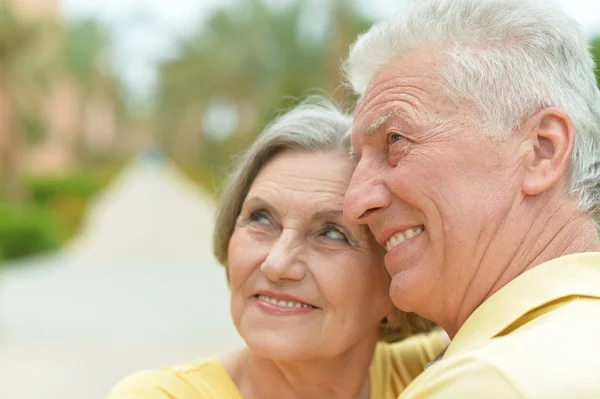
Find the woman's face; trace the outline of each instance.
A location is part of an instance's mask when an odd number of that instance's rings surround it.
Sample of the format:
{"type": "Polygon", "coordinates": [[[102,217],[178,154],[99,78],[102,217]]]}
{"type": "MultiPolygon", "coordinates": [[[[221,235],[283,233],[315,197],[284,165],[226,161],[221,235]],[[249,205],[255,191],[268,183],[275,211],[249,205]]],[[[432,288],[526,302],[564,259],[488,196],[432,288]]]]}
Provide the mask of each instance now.
{"type": "Polygon", "coordinates": [[[347,224],[342,215],[344,196],[354,167],[346,153],[314,153],[284,150],[262,168],[252,185],[245,200],[228,248],[228,260],[232,296],[231,307],[234,323],[251,350],[264,356],[284,360],[337,356],[357,345],[374,343],[377,336],[377,326],[391,308],[388,294],[389,278],[383,266],[381,250],[365,229],[347,224]]]}

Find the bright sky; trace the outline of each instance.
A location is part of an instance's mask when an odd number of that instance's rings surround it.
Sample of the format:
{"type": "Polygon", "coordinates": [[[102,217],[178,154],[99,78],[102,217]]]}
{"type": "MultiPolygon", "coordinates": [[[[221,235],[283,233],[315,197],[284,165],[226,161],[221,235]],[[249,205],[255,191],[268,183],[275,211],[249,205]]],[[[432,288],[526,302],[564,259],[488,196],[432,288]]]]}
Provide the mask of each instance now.
{"type": "MultiPolygon", "coordinates": [[[[121,76],[136,97],[146,97],[150,92],[155,79],[154,66],[157,61],[172,53],[175,39],[180,36],[193,31],[216,6],[232,4],[238,0],[61,0],[63,12],[68,19],[96,17],[108,25],[115,36],[115,48],[114,61],[121,76]]],[[[600,34],[600,0],[560,0],[564,5],[566,10],[581,24],[588,35],[600,34]]],[[[365,13],[378,18],[394,14],[404,8],[410,0],[354,0],[365,13]]],[[[280,3],[284,0],[268,0],[273,4],[280,3]]]]}

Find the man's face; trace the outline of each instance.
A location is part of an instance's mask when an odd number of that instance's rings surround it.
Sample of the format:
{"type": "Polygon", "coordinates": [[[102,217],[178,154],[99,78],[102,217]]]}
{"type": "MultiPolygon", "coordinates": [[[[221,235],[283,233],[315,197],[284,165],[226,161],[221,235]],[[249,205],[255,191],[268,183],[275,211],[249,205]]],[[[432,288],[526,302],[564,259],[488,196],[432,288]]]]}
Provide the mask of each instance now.
{"type": "Polygon", "coordinates": [[[519,156],[519,139],[513,138],[502,142],[492,141],[487,134],[476,127],[476,112],[468,105],[456,105],[444,94],[441,78],[436,73],[436,61],[430,50],[419,50],[406,55],[403,59],[390,64],[375,76],[356,109],[352,143],[358,162],[345,198],[344,211],[348,222],[367,224],[379,243],[386,248],[385,265],[392,277],[390,294],[396,306],[405,311],[414,311],[437,322],[444,318],[456,318],[466,293],[485,287],[499,272],[488,268],[496,256],[506,257],[511,248],[503,248],[504,235],[499,233],[513,206],[522,199],[520,185],[523,173],[519,156]]]}

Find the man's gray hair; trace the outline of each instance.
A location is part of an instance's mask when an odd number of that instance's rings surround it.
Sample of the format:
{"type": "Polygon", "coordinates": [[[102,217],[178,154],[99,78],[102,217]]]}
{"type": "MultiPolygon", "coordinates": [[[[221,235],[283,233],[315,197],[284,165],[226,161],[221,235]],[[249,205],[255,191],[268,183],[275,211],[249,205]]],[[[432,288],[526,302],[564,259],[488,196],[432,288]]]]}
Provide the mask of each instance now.
{"type": "Polygon", "coordinates": [[[405,13],[394,19],[376,24],[356,40],[345,63],[345,70],[349,83],[358,94],[363,94],[375,75],[387,65],[414,50],[427,47],[440,49],[439,73],[445,83],[446,92],[454,102],[465,101],[472,104],[480,114],[480,127],[497,140],[505,139],[520,128],[525,120],[536,112],[547,107],[562,108],[572,119],[576,133],[575,147],[570,166],[570,191],[577,196],[580,209],[590,213],[596,224],[600,228],[600,94],[596,84],[594,65],[586,39],[577,23],[572,19],[553,1],[545,0],[417,0],[405,13]]]}
{"type": "Polygon", "coordinates": [[[281,116],[268,125],[239,160],[235,168],[225,182],[218,207],[215,228],[213,235],[213,246],[214,254],[221,264],[227,266],[227,255],[229,242],[246,196],[254,180],[262,168],[277,154],[285,150],[295,150],[311,152],[342,152],[347,154],[350,147],[352,117],[341,111],[328,100],[317,96],[313,96],[281,116]]]}

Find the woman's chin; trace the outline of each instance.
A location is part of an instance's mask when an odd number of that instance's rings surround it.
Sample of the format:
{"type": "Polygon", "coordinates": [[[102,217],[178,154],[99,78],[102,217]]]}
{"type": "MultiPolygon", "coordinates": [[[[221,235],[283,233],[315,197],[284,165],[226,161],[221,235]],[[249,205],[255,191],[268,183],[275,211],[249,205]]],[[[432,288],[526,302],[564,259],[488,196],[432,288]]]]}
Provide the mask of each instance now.
{"type": "Polygon", "coordinates": [[[311,344],[305,339],[295,339],[299,337],[295,334],[284,331],[254,331],[250,333],[242,335],[249,349],[255,354],[261,357],[281,361],[298,361],[308,359],[314,357],[312,354],[316,351],[318,353],[318,348],[313,348],[311,344]]]}

